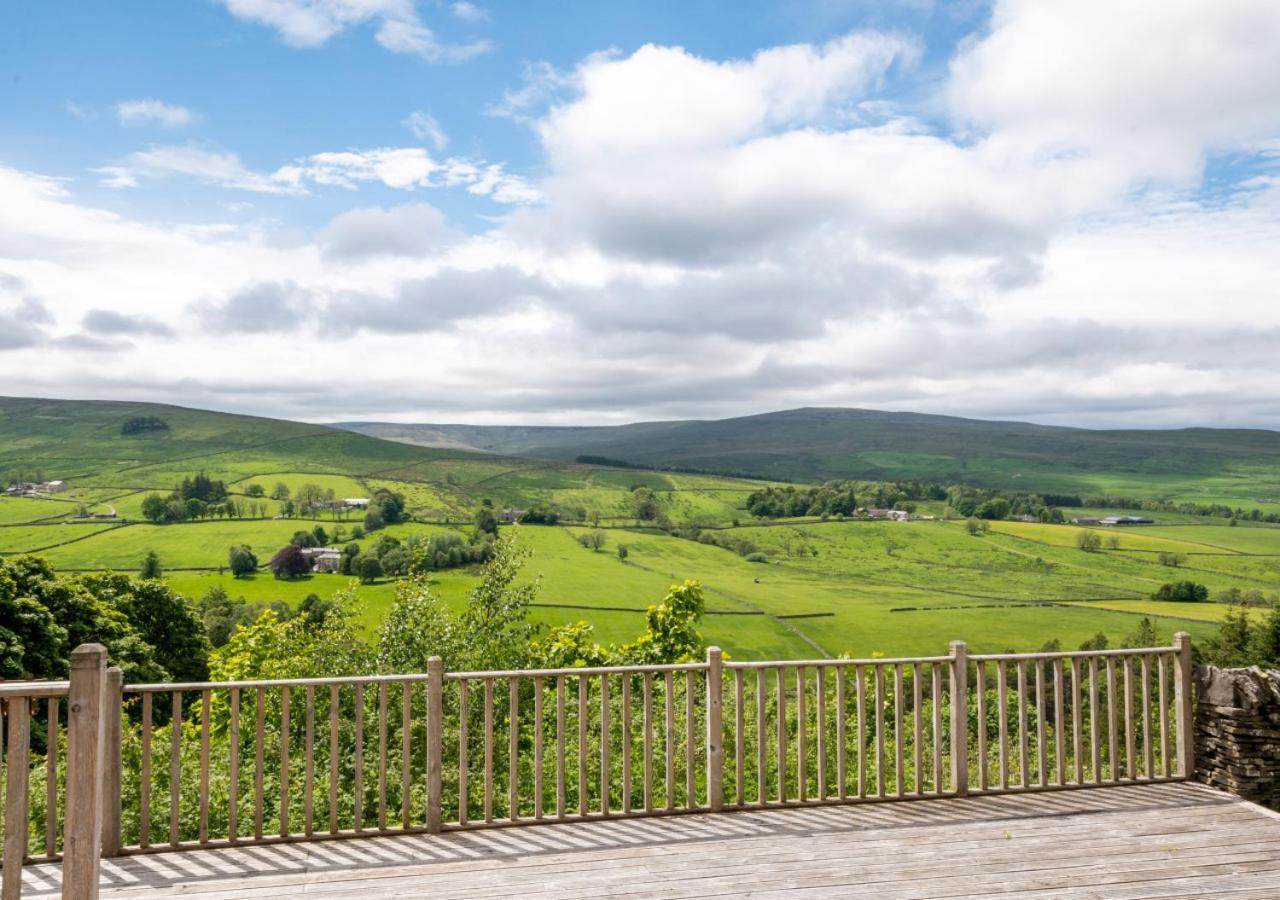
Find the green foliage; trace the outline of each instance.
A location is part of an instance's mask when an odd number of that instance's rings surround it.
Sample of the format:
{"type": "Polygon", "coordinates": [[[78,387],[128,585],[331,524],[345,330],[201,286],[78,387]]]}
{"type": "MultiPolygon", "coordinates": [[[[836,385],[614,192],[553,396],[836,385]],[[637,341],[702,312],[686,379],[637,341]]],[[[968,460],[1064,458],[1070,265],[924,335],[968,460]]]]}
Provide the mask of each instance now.
{"type": "Polygon", "coordinates": [[[697,627],[706,606],[701,587],[696,581],[688,580],[680,585],[673,585],[662,602],[649,608],[646,614],[647,630],[645,634],[617,650],[617,655],[628,662],[644,664],[689,661],[700,657],[705,647],[697,627]]]}
{"type": "Polygon", "coordinates": [[[358,557],[353,563],[353,572],[359,579],[361,583],[368,584],[383,576],[383,567],[381,561],[377,555],[372,553],[366,553],[358,557]]]}
{"type": "Polygon", "coordinates": [[[257,557],[248,545],[243,544],[238,546],[234,546],[229,549],[228,564],[232,575],[237,578],[249,575],[255,572],[259,562],[257,557]]]}
{"type": "Polygon", "coordinates": [[[486,505],[482,505],[475,511],[474,522],[475,528],[477,532],[485,533],[496,536],[498,532],[498,520],[491,507],[486,505]]]}
{"type": "Polygon", "coordinates": [[[157,580],[163,577],[162,565],[158,553],[151,549],[144,558],[139,571],[139,578],[146,580],[157,580]]]}
{"type": "Polygon", "coordinates": [[[167,422],[158,416],[148,415],[145,416],[135,416],[128,419],[121,425],[120,434],[126,436],[170,430],[167,422]]]}
{"type": "Polygon", "coordinates": [[[108,572],[82,576],[80,581],[99,602],[108,603],[123,613],[142,640],[153,649],[153,658],[172,681],[203,681],[207,676],[210,647],[201,618],[186,598],[175,593],[167,584],[155,579],[130,579],[125,576],[108,572]]]}
{"type": "Polygon", "coordinates": [[[1240,667],[1256,665],[1268,668],[1280,668],[1280,602],[1272,604],[1266,615],[1260,621],[1250,618],[1248,607],[1242,604],[1231,607],[1221,624],[1218,633],[1206,642],[1197,646],[1198,653],[1203,661],[1223,667],[1240,667]]]}
{"type": "Polygon", "coordinates": [[[818,487],[798,487],[790,485],[779,487],[769,487],[753,492],[747,499],[746,505],[749,512],[758,518],[777,518],[828,515],[853,515],[858,505],[854,486],[851,482],[833,481],[818,487]]]}
{"type": "Polygon", "coordinates": [[[1181,602],[1206,602],[1209,598],[1209,591],[1205,585],[1188,580],[1162,584],[1151,597],[1158,601],[1181,602]]]}
{"type": "Polygon", "coordinates": [[[1100,550],[1102,546],[1102,540],[1100,535],[1096,532],[1089,530],[1082,530],[1077,535],[1076,541],[1078,549],[1088,552],[1096,552],[1100,550]]]}

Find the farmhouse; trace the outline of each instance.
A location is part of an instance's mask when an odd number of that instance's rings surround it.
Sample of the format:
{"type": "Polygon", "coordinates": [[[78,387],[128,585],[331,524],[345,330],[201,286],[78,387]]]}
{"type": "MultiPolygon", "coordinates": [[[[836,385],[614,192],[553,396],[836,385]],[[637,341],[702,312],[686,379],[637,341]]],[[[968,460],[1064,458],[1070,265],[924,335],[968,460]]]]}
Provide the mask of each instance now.
{"type": "Polygon", "coordinates": [[[1069,521],[1074,525],[1095,526],[1101,524],[1101,520],[1095,517],[1074,517],[1069,521]]]}
{"type": "Polygon", "coordinates": [[[341,557],[341,550],[330,547],[302,548],[302,554],[310,560],[314,571],[321,573],[338,573],[341,557]]]}
{"type": "Polygon", "coordinates": [[[66,490],[70,487],[62,479],[42,482],[25,482],[13,484],[6,489],[5,493],[14,496],[34,496],[44,493],[58,493],[66,490]]]}
{"type": "Polygon", "coordinates": [[[500,521],[506,524],[514,524],[519,522],[523,518],[527,511],[523,509],[505,508],[500,515],[500,521]]]}
{"type": "Polygon", "coordinates": [[[1145,524],[1153,524],[1153,520],[1147,517],[1135,516],[1111,516],[1101,519],[1099,524],[1106,526],[1125,526],[1145,524]]]}
{"type": "Polygon", "coordinates": [[[341,506],[348,508],[357,508],[362,509],[368,507],[370,501],[369,498],[346,498],[341,501],[341,506]]]}

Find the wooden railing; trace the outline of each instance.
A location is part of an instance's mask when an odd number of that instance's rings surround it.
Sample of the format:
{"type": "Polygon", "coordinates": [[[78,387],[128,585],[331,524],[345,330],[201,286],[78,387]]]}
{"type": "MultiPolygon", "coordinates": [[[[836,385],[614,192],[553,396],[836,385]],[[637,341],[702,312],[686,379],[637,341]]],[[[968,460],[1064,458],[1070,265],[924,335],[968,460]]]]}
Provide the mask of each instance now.
{"type": "MultiPolygon", "coordinates": [[[[895,659],[732,662],[713,647],[703,662],[667,665],[446,673],[437,657],[419,674],[216,683],[123,685],[99,664],[97,695],[74,659],[70,683],[3,685],[0,692],[10,699],[6,823],[27,822],[29,718],[23,710],[33,697],[48,699],[47,723],[58,723],[58,698],[69,696],[68,754],[59,761],[59,726],[46,724],[47,813],[41,859],[58,859],[58,804],[65,808],[65,882],[78,864],[75,842],[90,832],[106,856],[217,846],[520,825],[540,822],[1065,788],[1186,778],[1192,770],[1190,638],[1180,633],[1172,647],[1097,652],[971,655],[956,641],[947,656],[895,659]],[[76,715],[105,728],[100,747],[76,715]],[[55,779],[65,766],[67,788],[59,795],[55,779]]],[[[5,827],[5,900],[27,854],[26,829],[5,827]]]]}

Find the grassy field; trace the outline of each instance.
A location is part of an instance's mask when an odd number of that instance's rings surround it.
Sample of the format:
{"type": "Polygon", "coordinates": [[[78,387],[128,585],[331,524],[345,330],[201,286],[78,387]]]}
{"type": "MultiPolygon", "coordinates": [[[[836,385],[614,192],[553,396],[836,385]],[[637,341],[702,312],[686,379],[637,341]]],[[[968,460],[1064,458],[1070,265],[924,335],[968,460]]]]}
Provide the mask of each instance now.
{"type": "MultiPolygon", "coordinates": [[[[197,598],[215,584],[250,600],[281,599],[294,605],[311,592],[327,597],[351,583],[345,577],[321,575],[286,583],[263,574],[238,580],[223,572],[229,546],[247,542],[264,562],[297,531],[317,522],[288,519],[218,520],[161,526],[139,522],[142,498],[202,469],[240,494],[249,486],[316,484],[340,497],[368,496],[381,487],[401,492],[415,521],[386,529],[392,536],[426,535],[471,519],[477,503],[487,499],[496,507],[545,505],[597,514],[606,528],[606,547],[594,553],[576,542],[584,527],[522,526],[519,539],[533,552],[523,577],[541,579],[542,589],[532,615],[547,626],[587,620],[601,642],[626,642],[644,629],[646,607],[660,600],[672,582],[697,578],[707,590],[703,634],[738,658],[937,653],[958,637],[980,650],[1035,649],[1053,638],[1070,648],[1101,631],[1116,643],[1135,630],[1139,615],[1155,616],[1162,639],[1181,627],[1205,638],[1226,609],[1220,604],[1159,604],[1148,598],[1164,582],[1187,578],[1203,582],[1215,596],[1231,588],[1280,595],[1280,528],[1160,513],[1157,526],[1100,531],[1105,547],[1091,554],[1077,549],[1078,527],[999,522],[985,535],[969,536],[961,521],[755,521],[745,512],[746,497],[764,483],[736,478],[558,463],[398,444],[322,427],[143,405],[0,401],[0,470],[69,481],[73,488],[56,501],[0,498],[0,555],[38,550],[60,569],[134,571],[149,550],[156,550],[175,588],[197,598]],[[648,486],[671,521],[715,526],[715,535],[749,540],[768,562],[751,562],[731,551],[638,526],[631,505],[631,488],[648,486]],[[119,434],[122,420],[137,414],[158,414],[171,424],[167,432],[128,437],[119,434]],[[70,522],[79,501],[119,519],[70,522]],[[1161,564],[1161,554],[1179,554],[1177,568],[1161,564]],[[619,542],[629,549],[625,562],[616,555],[619,542]]],[[[1191,494],[1270,497],[1265,466],[1255,481],[1228,489],[1209,475],[1180,481],[1176,489],[1191,494]]],[[[357,587],[365,627],[375,628],[395,596],[392,582],[357,587]]],[[[462,604],[476,573],[456,570],[432,575],[432,588],[450,604],[462,604]]],[[[1118,490],[1145,472],[1099,471],[1089,476],[1118,490]]],[[[858,450],[887,472],[896,465],[892,450],[858,450]]],[[[913,465],[946,468],[951,457],[920,458],[913,465]]],[[[327,530],[360,522],[356,515],[344,523],[319,520],[327,530]]],[[[926,503],[919,511],[940,515],[942,503],[926,503]]],[[[281,508],[267,499],[269,517],[281,508]]]]}

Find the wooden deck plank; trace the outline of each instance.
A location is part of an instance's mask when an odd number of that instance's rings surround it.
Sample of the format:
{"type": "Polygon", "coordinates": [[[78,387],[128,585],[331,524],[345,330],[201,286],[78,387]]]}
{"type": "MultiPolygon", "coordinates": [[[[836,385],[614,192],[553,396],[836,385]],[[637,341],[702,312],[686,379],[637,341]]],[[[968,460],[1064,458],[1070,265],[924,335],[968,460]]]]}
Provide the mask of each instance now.
{"type": "MultiPolygon", "coordinates": [[[[1025,896],[1146,898],[1280,896],[1280,818],[1235,798],[1199,786],[1178,783],[1118,786],[1033,794],[994,795],[643,818],[561,822],[548,825],[451,831],[438,835],[412,835],[142,854],[103,862],[103,898],[222,897],[238,900],[302,895],[330,900],[392,897],[471,898],[519,896],[527,898],[770,896],[914,897],[1025,896]]],[[[56,863],[28,866],[25,897],[56,896],[59,873],[56,863]]]]}

